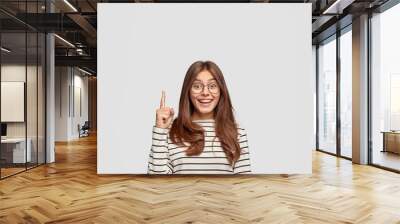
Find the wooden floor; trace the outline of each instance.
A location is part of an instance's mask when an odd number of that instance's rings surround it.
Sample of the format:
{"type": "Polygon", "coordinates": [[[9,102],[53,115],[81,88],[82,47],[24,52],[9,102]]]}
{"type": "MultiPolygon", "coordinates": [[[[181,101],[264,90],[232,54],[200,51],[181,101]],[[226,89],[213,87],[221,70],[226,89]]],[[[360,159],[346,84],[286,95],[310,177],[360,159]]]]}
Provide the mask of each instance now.
{"type": "Polygon", "coordinates": [[[21,172],[26,170],[25,166],[24,168],[19,168],[19,167],[17,168],[1,168],[1,176],[2,178],[5,177],[21,172]]]}
{"type": "Polygon", "coordinates": [[[354,165],[349,161],[318,152],[313,153],[313,175],[264,175],[224,177],[220,176],[151,177],[143,175],[97,176],[96,171],[96,138],[91,137],[66,144],[56,144],[56,163],[39,167],[0,181],[0,223],[174,223],[357,223],[370,223],[377,224],[400,223],[400,175],[369,166],[354,165]]]}
{"type": "Polygon", "coordinates": [[[24,164],[18,164],[18,167],[5,167],[7,168],[2,167],[0,171],[1,171],[1,178],[5,178],[9,176],[14,175],[18,173],[26,171],[27,169],[31,169],[36,167],[37,166],[36,162],[35,164],[30,164],[28,163],[26,168],[24,164]]]}

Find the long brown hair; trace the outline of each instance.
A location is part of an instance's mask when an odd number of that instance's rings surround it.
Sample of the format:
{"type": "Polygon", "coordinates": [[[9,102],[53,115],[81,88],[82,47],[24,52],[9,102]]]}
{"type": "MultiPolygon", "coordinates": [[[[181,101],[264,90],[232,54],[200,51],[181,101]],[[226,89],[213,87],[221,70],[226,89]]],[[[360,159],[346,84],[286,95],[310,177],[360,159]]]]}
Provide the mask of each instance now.
{"type": "Polygon", "coordinates": [[[190,144],[186,151],[187,156],[198,155],[202,153],[204,148],[204,140],[205,136],[203,128],[199,125],[192,121],[191,117],[194,111],[194,106],[190,99],[190,92],[192,84],[199,73],[204,70],[209,71],[215,79],[220,89],[220,98],[218,103],[214,110],[215,129],[216,135],[219,139],[222,147],[227,157],[230,164],[232,165],[237,161],[240,156],[240,146],[238,142],[238,131],[233,112],[233,108],[225,81],[222,73],[218,66],[213,61],[195,61],[189,68],[186,73],[182,87],[179,104],[179,113],[177,117],[173,122],[170,131],[170,138],[175,145],[184,146],[184,142],[190,144]]]}

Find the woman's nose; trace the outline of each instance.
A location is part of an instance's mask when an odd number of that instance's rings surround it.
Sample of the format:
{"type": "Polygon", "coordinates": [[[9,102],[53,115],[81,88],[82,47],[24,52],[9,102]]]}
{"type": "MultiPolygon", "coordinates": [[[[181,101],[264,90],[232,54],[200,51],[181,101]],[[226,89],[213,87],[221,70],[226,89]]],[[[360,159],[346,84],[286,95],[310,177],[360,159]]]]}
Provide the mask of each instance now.
{"type": "Polygon", "coordinates": [[[204,87],[201,93],[203,95],[208,96],[210,94],[208,88],[206,87],[204,87]]]}

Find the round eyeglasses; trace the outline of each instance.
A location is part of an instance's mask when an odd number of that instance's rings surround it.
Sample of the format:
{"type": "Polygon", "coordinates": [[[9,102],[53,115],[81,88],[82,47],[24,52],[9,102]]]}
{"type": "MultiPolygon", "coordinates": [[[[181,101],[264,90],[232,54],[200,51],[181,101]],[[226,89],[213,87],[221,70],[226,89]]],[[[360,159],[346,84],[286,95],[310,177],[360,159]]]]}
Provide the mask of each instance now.
{"type": "MultiPolygon", "coordinates": [[[[191,90],[193,93],[198,94],[202,92],[203,92],[205,85],[202,83],[193,83],[191,90]]],[[[206,85],[209,92],[213,94],[217,94],[219,91],[219,85],[218,87],[217,83],[211,83],[206,85]]]]}

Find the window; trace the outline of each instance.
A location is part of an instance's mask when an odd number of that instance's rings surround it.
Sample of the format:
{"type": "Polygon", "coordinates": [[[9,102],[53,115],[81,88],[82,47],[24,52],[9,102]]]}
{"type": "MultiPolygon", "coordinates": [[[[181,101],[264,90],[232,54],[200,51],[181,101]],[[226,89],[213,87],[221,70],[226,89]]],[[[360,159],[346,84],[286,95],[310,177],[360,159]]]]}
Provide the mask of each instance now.
{"type": "Polygon", "coordinates": [[[318,52],[318,114],[318,149],[325,151],[332,153],[336,153],[336,40],[334,36],[330,41],[326,42],[325,44],[319,45],[318,52]]]}
{"type": "MultiPolygon", "coordinates": [[[[2,134],[2,138],[0,146],[0,178],[4,178],[11,175],[18,173],[45,163],[45,60],[46,56],[45,47],[45,35],[39,31],[25,25],[6,14],[0,12],[0,17],[9,23],[0,24],[0,42],[1,50],[0,65],[1,99],[0,110],[1,114],[13,116],[4,116],[1,118],[2,134]],[[22,103],[16,108],[16,101],[13,102],[9,99],[19,99],[22,103]],[[22,114],[22,116],[14,116],[17,114],[22,114]],[[13,111],[9,108],[13,106],[13,111]]],[[[14,6],[18,3],[17,7],[13,7],[20,15],[27,13],[43,13],[42,5],[44,5],[44,1],[25,2],[10,2],[1,2],[0,6],[14,6]]]]}
{"type": "Polygon", "coordinates": [[[352,37],[351,26],[349,26],[347,30],[343,32],[340,37],[340,123],[340,144],[341,142],[340,152],[341,156],[352,158],[352,37]]]}
{"type": "Polygon", "coordinates": [[[400,34],[397,27],[400,23],[400,5],[397,5],[381,13],[373,15],[371,19],[372,48],[371,51],[372,66],[371,77],[371,130],[372,150],[370,155],[372,164],[396,170],[400,170],[400,80],[400,65],[399,61],[400,55],[400,34]]]}

